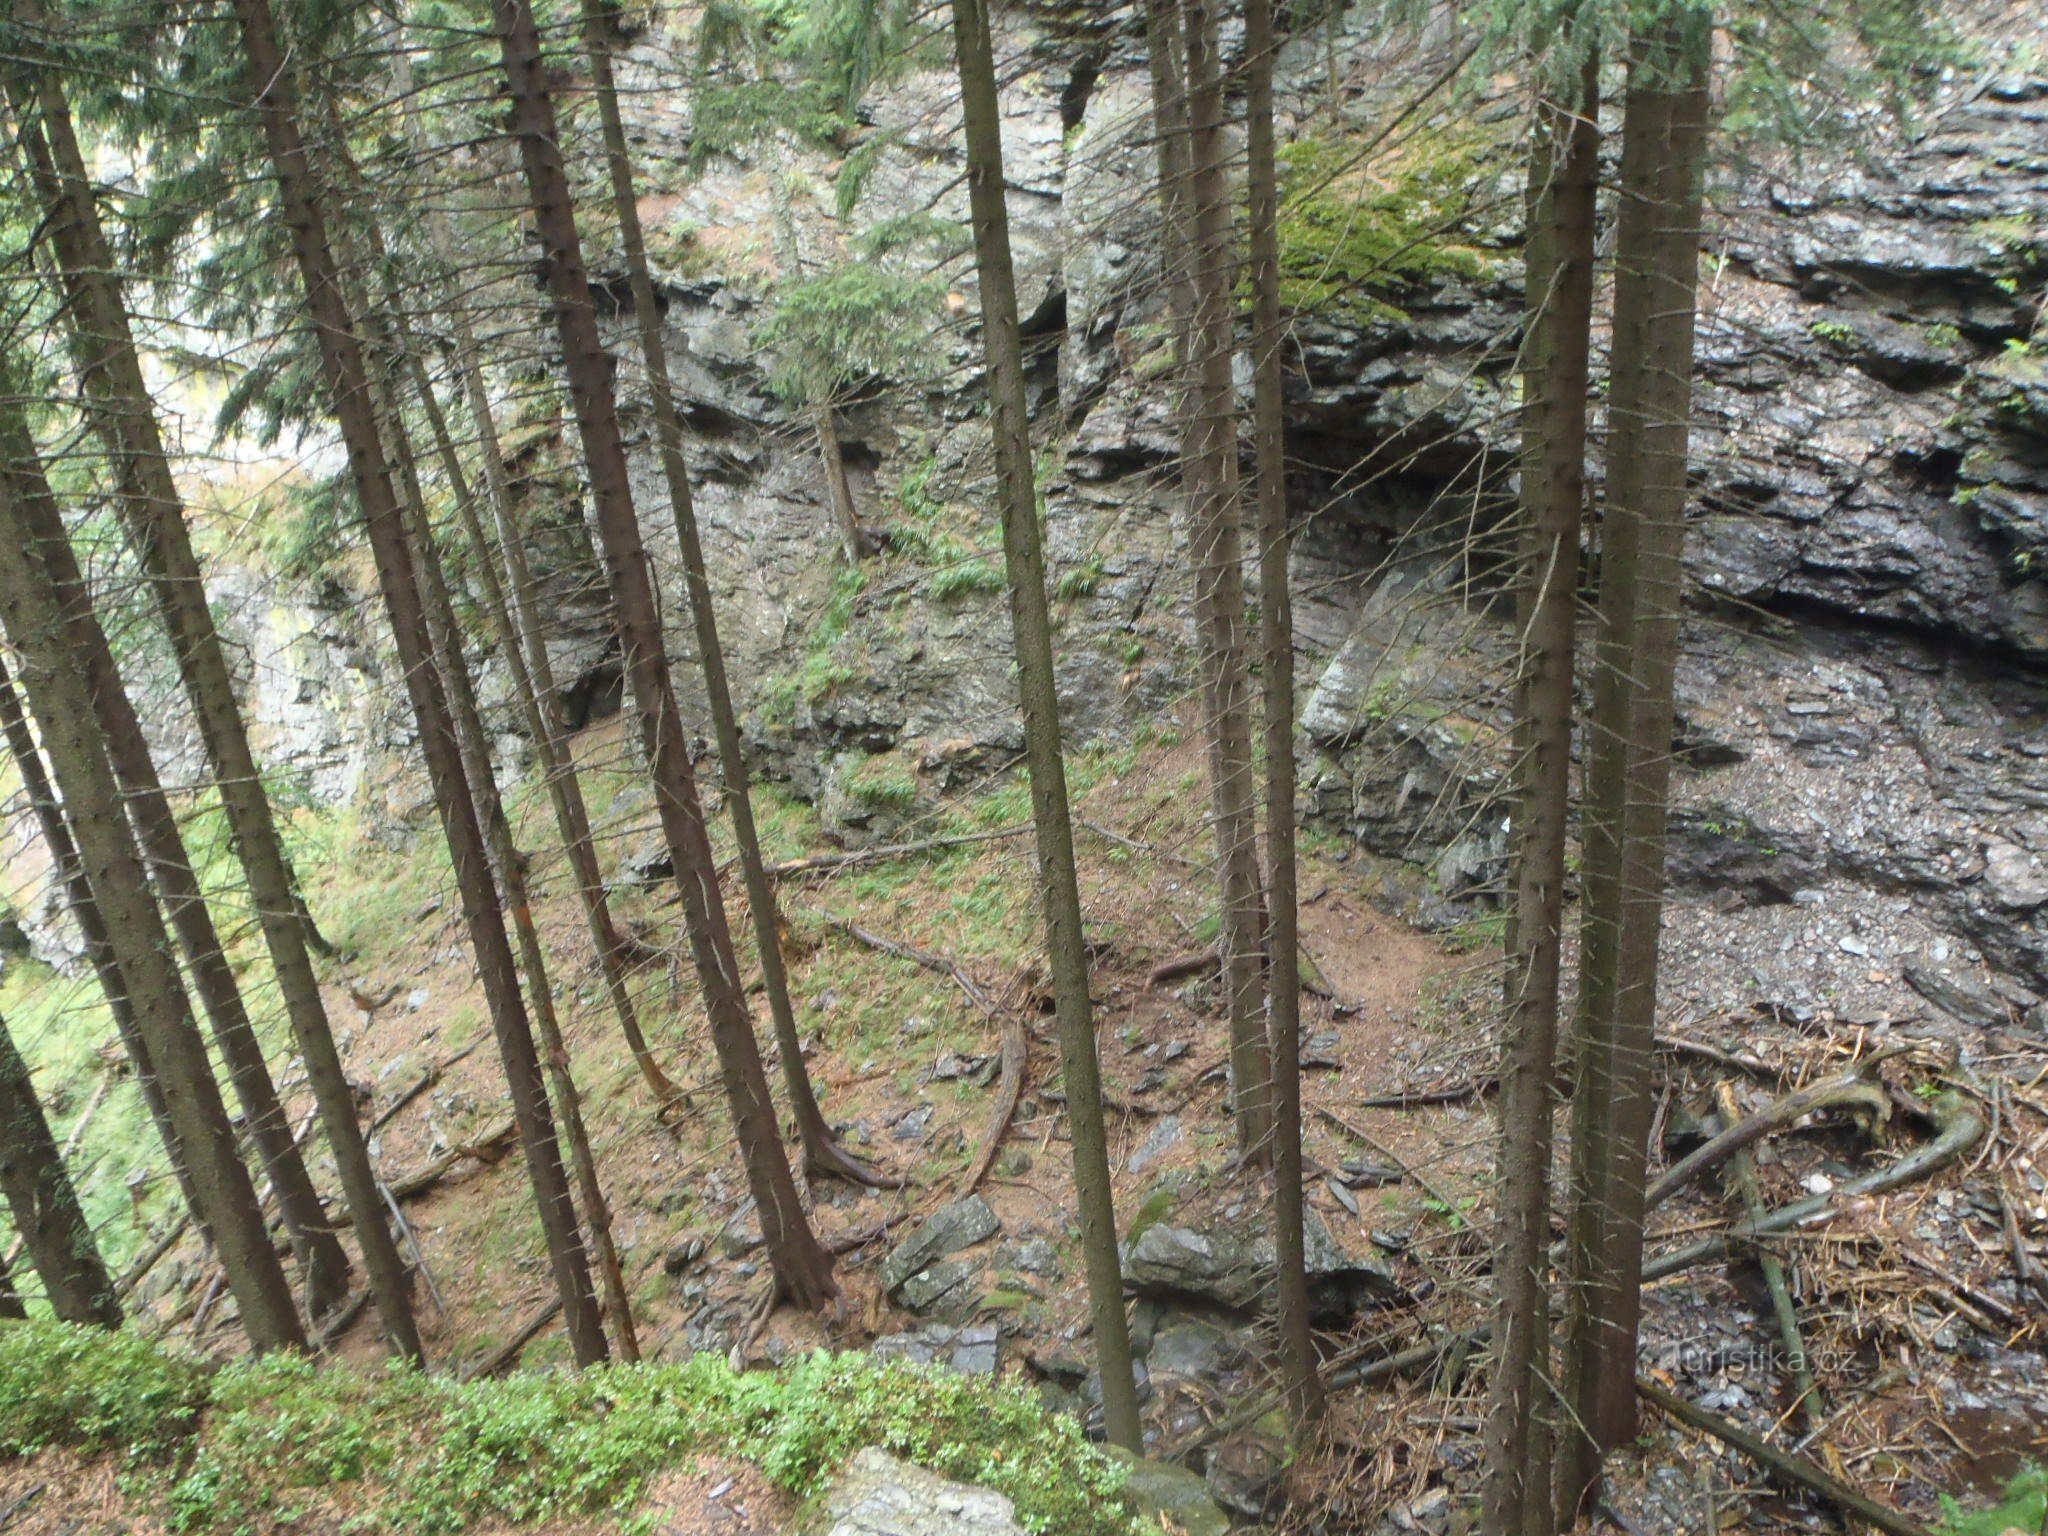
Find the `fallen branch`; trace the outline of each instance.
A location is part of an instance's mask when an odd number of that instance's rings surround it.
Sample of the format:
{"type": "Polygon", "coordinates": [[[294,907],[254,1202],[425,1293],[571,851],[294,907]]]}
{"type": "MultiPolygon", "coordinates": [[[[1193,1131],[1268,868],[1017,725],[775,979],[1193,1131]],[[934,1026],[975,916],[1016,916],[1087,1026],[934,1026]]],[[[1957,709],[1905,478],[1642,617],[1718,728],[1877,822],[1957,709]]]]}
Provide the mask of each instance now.
{"type": "Polygon", "coordinates": [[[315,1350],[326,1350],[349,1329],[363,1313],[370,1299],[370,1289],[365,1287],[354,1294],[339,1310],[332,1313],[311,1336],[310,1343],[315,1350]]]}
{"type": "Polygon", "coordinates": [[[956,1198],[962,1199],[974,1193],[994,1162],[1020,1101],[1028,1050],[1028,1033],[1020,1016],[1014,1016],[1005,1023],[997,1101],[991,1110],[978,1152],[958,1187],[956,1198]]]}
{"type": "Polygon", "coordinates": [[[1807,1114],[1823,1108],[1852,1103],[1865,1105],[1882,1121],[1889,1117],[1890,1105],[1885,1091],[1860,1069],[1838,1074],[1781,1097],[1744,1120],[1730,1116],[1725,1129],[1667,1170],[1645,1193],[1646,1209],[1655,1208],[1707,1172],[1775,1130],[1789,1126],[1807,1114]]]}
{"type": "MultiPolygon", "coordinates": [[[[1794,1409],[1810,1432],[1825,1407],[1815,1382],[1783,1262],[1767,1248],[1759,1245],[1755,1255],[1764,1277],[1776,1319],[1781,1344],[1785,1350],[1795,1396],[1794,1409]]],[[[1759,1218],[1765,1210],[1756,1175],[1754,1159],[1747,1146],[1733,1154],[1727,1179],[1749,1219],[1759,1218]]],[[[1732,1086],[1725,1080],[1716,1086],[1716,1099],[1726,1125],[1737,1126],[1740,1112],[1732,1086]]]]}
{"type": "Polygon", "coordinates": [[[852,921],[813,909],[807,909],[806,914],[845,934],[864,946],[910,962],[952,980],[973,1005],[991,1017],[999,1017],[999,1010],[984,988],[958,962],[905,941],[892,939],[865,929],[852,921]]]}
{"type": "Polygon", "coordinates": [[[1673,1419],[1733,1447],[1780,1479],[1821,1497],[1842,1512],[1891,1536],[1932,1536],[1927,1528],[1846,1484],[1810,1460],[1773,1446],[1761,1437],[1723,1417],[1691,1403],[1645,1377],[1636,1378],[1637,1393],[1673,1419]]]}
{"type": "Polygon", "coordinates": [[[1433,1183],[1430,1179],[1383,1142],[1360,1127],[1344,1119],[1323,1105],[1315,1105],[1315,1111],[1335,1126],[1363,1144],[1398,1168],[1440,1206],[1445,1214],[1454,1215],[1460,1211],[1460,1203],[1433,1183]]]}
{"type": "Polygon", "coordinates": [[[485,1135],[454,1148],[415,1172],[392,1179],[388,1184],[389,1193],[398,1201],[413,1198],[430,1190],[466,1159],[495,1162],[501,1146],[512,1138],[516,1129],[514,1122],[508,1119],[485,1135]]]}
{"type": "Polygon", "coordinates": [[[2016,1212],[2001,1176],[1995,1181],[2002,1226],[2012,1261],[2016,1281],[2022,1290],[2031,1292],[2038,1301],[2048,1306],[2048,1283],[2033,1266],[2026,1242],[2019,1226],[2016,1212]]]}
{"type": "Polygon", "coordinates": [[[1358,1106],[1365,1109],[1398,1110],[1462,1103],[1490,1095],[1498,1090],[1498,1080],[1490,1077],[1469,1083],[1432,1090],[1396,1093],[1365,1098],[1358,1101],[1358,1106]]]}
{"type": "Polygon", "coordinates": [[[482,1360],[464,1369],[461,1378],[466,1382],[499,1375],[515,1363],[526,1345],[544,1329],[562,1310],[562,1301],[558,1296],[549,1302],[515,1334],[513,1338],[482,1360]]]}
{"type": "Polygon", "coordinates": [[[847,867],[1015,838],[1032,831],[1031,823],[1018,826],[974,833],[807,856],[765,865],[765,872],[773,878],[829,871],[847,867]]]}
{"type": "Polygon", "coordinates": [[[1207,867],[1200,862],[1174,852],[1123,835],[1092,821],[1077,818],[1076,825],[1105,840],[1130,850],[1166,860],[1186,868],[1199,869],[1207,867]]]}
{"type": "Polygon", "coordinates": [[[373,1120],[370,1129],[372,1134],[380,1130],[412,1101],[440,1082],[446,1071],[472,1054],[482,1044],[480,1039],[442,1061],[425,1069],[419,1078],[399,1093],[373,1120]]]}
{"type": "Polygon", "coordinates": [[[182,1214],[171,1226],[133,1266],[115,1284],[116,1297],[124,1297],[130,1293],[176,1243],[190,1225],[190,1214],[182,1214]]]}
{"type": "Polygon", "coordinates": [[[1155,965],[1147,974],[1146,985],[1153,988],[1161,987],[1218,967],[1221,962],[1217,947],[1212,947],[1176,956],[1155,965]]]}
{"type": "Polygon", "coordinates": [[[1961,1094],[1951,1091],[1939,1095],[1930,1107],[1940,1129],[1937,1136],[1889,1166],[1849,1181],[1829,1193],[1806,1198],[1775,1209],[1758,1218],[1741,1222],[1727,1232],[1645,1263],[1641,1278],[1647,1283],[1726,1256],[1734,1246],[1767,1235],[1784,1232],[1834,1213],[1838,1201],[1888,1192],[1934,1174],[1975,1145],[1987,1129],[1983,1116],[1961,1094]]]}
{"type": "Polygon", "coordinates": [[[1755,1057],[1742,1055],[1681,1036],[1658,1034],[1653,1039],[1657,1048],[1702,1059],[1776,1082],[1782,1082],[1786,1074],[1755,1057]]]}

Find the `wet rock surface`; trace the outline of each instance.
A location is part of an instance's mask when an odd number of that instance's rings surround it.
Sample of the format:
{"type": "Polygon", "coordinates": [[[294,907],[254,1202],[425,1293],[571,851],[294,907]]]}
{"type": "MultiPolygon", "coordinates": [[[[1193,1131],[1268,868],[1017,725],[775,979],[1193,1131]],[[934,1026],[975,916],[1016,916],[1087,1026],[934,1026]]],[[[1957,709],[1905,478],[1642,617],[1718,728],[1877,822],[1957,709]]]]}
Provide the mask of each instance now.
{"type": "Polygon", "coordinates": [[[790,1536],[1024,1536],[1009,1499],[993,1491],[950,1480],[873,1448],[858,1452],[830,1486],[801,1517],[790,1536]]]}

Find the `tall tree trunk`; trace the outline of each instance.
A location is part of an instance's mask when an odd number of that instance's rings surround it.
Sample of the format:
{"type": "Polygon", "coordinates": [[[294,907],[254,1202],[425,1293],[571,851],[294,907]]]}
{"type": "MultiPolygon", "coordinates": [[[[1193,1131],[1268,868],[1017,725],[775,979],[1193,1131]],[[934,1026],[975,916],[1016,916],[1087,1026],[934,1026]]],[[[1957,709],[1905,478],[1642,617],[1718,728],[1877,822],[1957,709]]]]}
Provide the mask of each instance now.
{"type": "MultiPolygon", "coordinates": [[[[289,1020],[337,1167],[385,1335],[401,1356],[422,1358],[407,1272],[391,1234],[349,1084],[330,1028],[308,946],[310,932],[246,730],[136,348],[127,309],[58,74],[45,64],[33,72],[34,114],[21,76],[11,77],[21,135],[50,215],[50,227],[70,299],[69,315],[83,378],[121,476],[120,512],[169,637],[247,881],[289,1020]]],[[[39,0],[15,0],[15,17],[28,29],[44,25],[39,0]]]]}
{"type": "Polygon", "coordinates": [[[1574,90],[1556,89],[1539,94],[1530,162],[1526,245],[1518,605],[1521,647],[1514,811],[1516,881],[1504,1003],[1495,1250],[1496,1301],[1495,1348],[1486,1447],[1485,1522],[1489,1536],[1550,1536],[1554,1519],[1550,1491],[1552,1407],[1549,1302],[1551,1175],[1578,584],[1579,580],[1598,167],[1598,56],[1588,58],[1574,90]]]}
{"type": "Polygon", "coordinates": [[[1082,916],[1062,750],[1044,555],[1036,503],[1025,374],[1005,197],[999,102],[986,0],[952,0],[957,69],[961,84],[970,200],[1005,555],[1050,967],[1063,1061],[1087,1286],[1108,1440],[1136,1452],[1142,1447],[1122,1287],[1082,916]]]}
{"type": "Polygon", "coordinates": [[[1305,1265],[1300,1067],[1300,979],[1298,967],[1294,649],[1289,570],[1291,535],[1286,477],[1283,334],[1277,231],[1278,197],[1273,82],[1275,44],[1271,0],[1245,0],[1249,257],[1253,294],[1254,437],[1259,517],[1259,570],[1266,762],[1265,800],[1272,964],[1268,979],[1272,1051],[1277,1308],[1287,1389],[1298,1424],[1320,1420],[1325,1404],[1311,1332],[1305,1265]]]}
{"type": "Polygon", "coordinates": [[[1575,1514],[1597,1483],[1600,1456],[1635,1434],[1634,1375],[1639,1317],[1643,1195],[1672,720],[1701,203],[1699,182],[1706,134],[1706,17],[1679,12],[1632,39],[1624,134],[1609,419],[1609,471],[1600,570],[1601,627],[1586,820],[1587,903],[1573,1123],[1573,1205],[1568,1253],[1571,1309],[1567,1385],[1577,1433],[1566,1437],[1558,1491],[1562,1510],[1575,1514]]]}
{"type": "Polygon", "coordinates": [[[110,763],[123,791],[141,849],[221,1053],[250,1137],[270,1181],[289,1240],[306,1278],[308,1315],[318,1319],[346,1298],[350,1267],[308,1174],[248,1015],[234,971],[222,945],[131,700],[127,692],[42,468],[19,399],[0,402],[0,451],[5,453],[16,512],[40,546],[39,559],[54,579],[74,660],[86,679],[110,763]]]}
{"type": "Polygon", "coordinates": [[[28,1069],[4,1021],[0,1019],[0,1184],[17,1232],[21,1234],[53,1312],[62,1321],[116,1328],[122,1319],[112,1283],[34,1089],[28,1069]]]}
{"type": "MultiPolygon", "coordinates": [[[[1154,97],[1160,124],[1162,172],[1185,177],[1183,193],[1162,181],[1170,308],[1185,328],[1182,455],[1199,658],[1202,673],[1218,875],[1222,976],[1229,1019],[1234,1113],[1242,1156],[1266,1164],[1272,1154],[1271,1059],[1265,1024],[1264,920],[1257,845],[1250,721],[1251,695],[1246,659],[1235,391],[1232,220],[1228,197],[1223,72],[1217,50],[1217,0],[1182,0],[1178,22],[1182,55],[1180,111],[1154,97]],[[1185,127],[1185,150],[1176,154],[1171,142],[1185,127]]],[[[1173,86],[1171,72],[1154,65],[1154,88],[1173,86]]],[[[1155,19],[1151,34],[1163,41],[1168,29],[1155,19]]]]}
{"type": "MultiPolygon", "coordinates": [[[[454,355],[477,438],[478,452],[494,515],[497,541],[487,537],[476,508],[472,484],[465,483],[418,351],[404,335],[405,323],[399,310],[400,339],[415,360],[416,390],[427,404],[490,614],[522,704],[613,1011],[644,1080],[664,1108],[678,1099],[680,1093],[659,1066],[641,1030],[628,979],[623,940],[612,917],[549,657],[536,615],[536,587],[525,556],[516,510],[468,305],[457,283],[461,271],[446,213],[434,206],[425,213],[430,240],[448,285],[440,306],[454,332],[454,355]],[[502,580],[495,562],[501,557],[507,567],[502,580]]],[[[424,150],[409,61],[402,46],[391,53],[393,84],[406,107],[408,129],[416,155],[424,150]]]]}
{"type": "Polygon", "coordinates": [[[0,475],[0,622],[20,661],[20,677],[64,802],[73,809],[74,834],[176,1136],[248,1337],[256,1350],[304,1347],[305,1336],[247,1169],[237,1157],[234,1133],[212,1075],[131,828],[121,810],[121,794],[94,725],[96,712],[76,660],[53,578],[43,561],[46,548],[15,501],[12,476],[0,475]]]}
{"type": "Polygon", "coordinates": [[[187,1211],[204,1234],[207,1230],[205,1216],[189,1174],[137,1021],[126,981],[122,975],[73,838],[11,678],[0,663],[0,731],[17,766],[57,879],[62,881],[68,909],[79,926],[82,941],[151,1120],[165,1151],[187,1211]]]}
{"type": "Polygon", "coordinates": [[[534,18],[528,0],[497,0],[495,16],[519,142],[587,466],[603,553],[665,836],[670,848],[721,1077],[775,1278],[782,1294],[799,1307],[819,1307],[835,1293],[829,1258],[812,1231],[776,1133],[774,1114],[735,956],[687,741],[668,670],[652,580],[633,502],[612,387],[612,366],[600,340],[534,18]]]}
{"type": "Polygon", "coordinates": [[[604,1359],[607,1350],[576,1217],[483,836],[441,679],[433,666],[409,542],[379,435],[362,348],[342,292],[339,272],[295,115],[293,81],[279,43],[268,0],[236,0],[253,104],[261,120],[319,341],[328,390],[344,436],[358,498],[455,872],[477,970],[481,978],[574,1357],[581,1365],[604,1359]]]}
{"type": "MultiPolygon", "coordinates": [[[[388,447],[399,473],[430,644],[446,685],[465,770],[474,794],[496,877],[511,919],[530,1010],[553,1088],[553,1106],[583,1210],[583,1225],[620,1357],[630,1362],[641,1358],[611,1225],[611,1219],[581,1110],[581,1100],[555,1008],[546,956],[532,912],[524,852],[517,848],[496,782],[492,753],[466,656],[460,623],[437,547],[415,453],[392,376],[406,364],[376,307],[364,297],[354,297],[375,362],[371,379],[388,447]]],[[[462,478],[443,424],[437,432],[451,472],[451,496],[458,491],[462,478]]],[[[348,157],[330,101],[330,124],[337,136],[335,154],[346,164],[348,157]]],[[[440,409],[429,386],[419,396],[437,423],[440,409]]],[[[351,163],[345,166],[358,196],[366,195],[351,163]]],[[[393,314],[398,313],[396,294],[386,295],[393,314]]],[[[382,238],[372,234],[382,260],[382,238]]]]}
{"type": "MultiPolygon", "coordinates": [[[[639,221],[631,160],[612,75],[607,20],[598,0],[584,0],[583,25],[604,132],[614,201],[633,296],[638,334],[662,451],[661,458],[683,560],[685,582],[719,753],[728,810],[732,820],[785,1086],[809,1171],[876,1187],[894,1184],[843,1150],[832,1135],[817,1100],[804,1059],[780,939],[782,924],[773,882],[767,874],[751,800],[748,766],[731,695],[684,453],[682,430],[668,369],[660,309],[655,296],[639,221]]],[[[814,411],[814,422],[848,539],[849,564],[858,564],[858,527],[828,403],[814,411]]],[[[786,203],[777,191],[777,224],[787,224],[786,203]]]]}

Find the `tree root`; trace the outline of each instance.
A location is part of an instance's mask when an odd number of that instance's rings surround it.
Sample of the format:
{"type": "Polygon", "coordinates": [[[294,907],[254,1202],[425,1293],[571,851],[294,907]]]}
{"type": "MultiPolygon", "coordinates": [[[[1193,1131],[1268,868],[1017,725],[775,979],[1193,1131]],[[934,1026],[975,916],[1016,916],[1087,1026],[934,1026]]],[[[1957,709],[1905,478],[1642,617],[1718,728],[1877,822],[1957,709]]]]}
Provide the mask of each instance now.
{"type": "Polygon", "coordinates": [[[1796,1201],[1736,1225],[1730,1231],[1644,1263],[1642,1278],[1647,1283],[1726,1256],[1735,1246],[1766,1235],[1788,1231],[1830,1213],[1838,1201],[1888,1192],[1934,1174],[1977,1144],[1988,1128],[1983,1115],[1962,1095],[1951,1090],[1938,1096],[1930,1107],[1940,1132],[1935,1137],[1888,1167],[1846,1182],[1832,1192],[1796,1201]]]}
{"type": "Polygon", "coordinates": [[[1730,1116],[1723,1131],[1667,1170],[1645,1193],[1646,1209],[1657,1206],[1712,1169],[1775,1130],[1789,1126],[1804,1115],[1823,1108],[1846,1104],[1862,1104],[1881,1122],[1889,1118],[1890,1100],[1882,1087],[1871,1080],[1868,1074],[1876,1059],[1872,1058],[1859,1066],[1783,1096],[1744,1120],[1730,1116]]]}
{"type": "Polygon", "coordinates": [[[848,1151],[828,1132],[821,1135],[814,1133],[803,1137],[804,1166],[808,1174],[820,1177],[834,1177],[858,1186],[882,1190],[901,1188],[905,1181],[897,1176],[886,1173],[848,1151]]]}
{"type": "MultiPolygon", "coordinates": [[[[1760,1246],[1755,1254],[1770,1296],[1795,1395],[1794,1411],[1810,1431],[1826,1408],[1814,1378],[1783,1262],[1772,1252],[1760,1246]]],[[[1749,1219],[1754,1220],[1765,1212],[1752,1156],[1746,1146],[1733,1155],[1727,1180],[1749,1219]]],[[[1716,1097],[1725,1125],[1735,1128],[1741,1119],[1732,1086],[1725,1081],[1717,1085],[1716,1097]]]]}
{"type": "Polygon", "coordinates": [[[1932,1536],[1927,1528],[1846,1484],[1810,1460],[1777,1448],[1747,1429],[1691,1403],[1645,1377],[1636,1378],[1637,1393],[1668,1416],[1693,1429],[1706,1433],[1741,1452],[1780,1480],[1817,1495],[1846,1514],[1891,1536],[1932,1536]]]}

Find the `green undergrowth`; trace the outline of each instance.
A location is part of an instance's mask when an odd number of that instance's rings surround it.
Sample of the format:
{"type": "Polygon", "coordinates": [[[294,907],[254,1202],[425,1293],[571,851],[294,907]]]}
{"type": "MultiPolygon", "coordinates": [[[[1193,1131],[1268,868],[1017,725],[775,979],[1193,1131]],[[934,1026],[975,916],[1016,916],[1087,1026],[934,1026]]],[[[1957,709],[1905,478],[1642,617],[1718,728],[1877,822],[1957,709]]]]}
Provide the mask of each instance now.
{"type": "Polygon", "coordinates": [[[2048,1471],[2030,1466],[2011,1479],[1998,1503],[1979,1509],[1966,1509],[1955,1499],[1943,1497],[1944,1517],[1937,1528],[1947,1536],[1999,1536],[2008,1531],[2037,1532],[2048,1526],[2048,1471]]]}
{"type": "Polygon", "coordinates": [[[735,1373],[718,1357],[466,1382],[400,1367],[372,1370],[282,1356],[233,1363],[215,1372],[141,1338],[32,1322],[0,1329],[0,1453],[18,1455],[57,1445],[129,1454],[131,1494],[164,1499],[173,1531],[244,1532],[296,1524],[327,1495],[349,1513],[343,1529],[451,1534],[487,1518],[529,1524],[578,1515],[621,1516],[621,1530],[651,1530],[654,1517],[631,1512],[654,1476],[703,1452],[742,1458],[799,1499],[819,1491],[854,1451],[875,1445],[951,1478],[983,1484],[1011,1497],[1025,1526],[1049,1536],[1129,1536],[1124,1467],[1086,1443],[1075,1420],[1052,1413],[1030,1392],[941,1370],[828,1353],[807,1354],[778,1372],[735,1373]]]}

